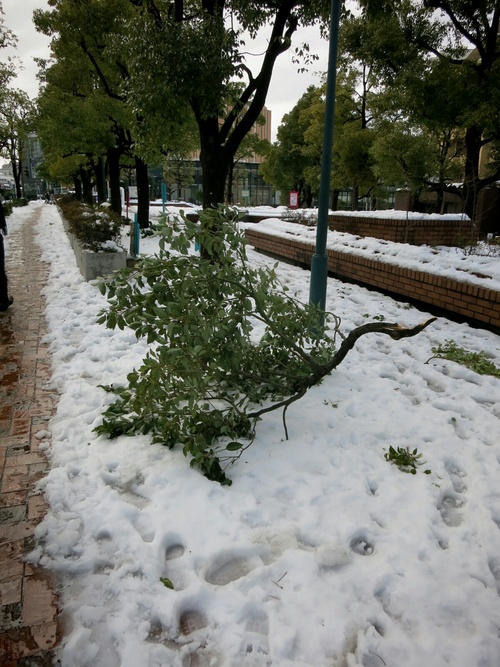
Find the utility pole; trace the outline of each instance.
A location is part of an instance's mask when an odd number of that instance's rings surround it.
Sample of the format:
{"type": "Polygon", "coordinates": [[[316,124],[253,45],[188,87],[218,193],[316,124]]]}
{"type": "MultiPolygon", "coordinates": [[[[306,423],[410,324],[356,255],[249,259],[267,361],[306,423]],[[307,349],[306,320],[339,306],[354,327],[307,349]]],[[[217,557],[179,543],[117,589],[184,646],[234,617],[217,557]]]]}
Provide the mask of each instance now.
{"type": "Polygon", "coordinates": [[[329,51],[325,108],[319,200],[318,205],[318,216],[316,240],[316,249],[311,262],[310,295],[310,303],[318,306],[324,313],[326,302],[326,292],[328,272],[328,258],[326,254],[326,245],[328,230],[328,218],[330,195],[330,186],[334,124],[336,78],[340,8],[341,0],[332,0],[329,51]]]}

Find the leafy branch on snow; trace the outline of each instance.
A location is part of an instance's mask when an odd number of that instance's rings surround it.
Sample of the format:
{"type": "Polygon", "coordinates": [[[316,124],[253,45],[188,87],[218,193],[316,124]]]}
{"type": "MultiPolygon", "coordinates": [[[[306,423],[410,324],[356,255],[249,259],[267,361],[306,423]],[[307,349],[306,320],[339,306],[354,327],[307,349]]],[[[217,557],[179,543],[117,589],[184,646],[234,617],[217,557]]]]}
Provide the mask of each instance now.
{"type": "Polygon", "coordinates": [[[325,319],[332,332],[318,330],[317,307],[297,301],[277,279],[276,268],[253,268],[246,257],[244,236],[237,228],[237,212],[221,207],[203,211],[201,227],[189,222],[171,222],[163,228],[159,255],[145,259],[133,269],[127,269],[100,284],[100,290],[109,298],[109,307],[101,313],[99,321],[111,328],[128,326],[152,345],[141,366],[128,375],[126,387],[105,387],[117,394],[118,399],[107,408],[97,432],[113,438],[123,434],[150,433],[153,440],[171,448],[180,443],[184,453],[205,476],[224,484],[230,484],[225,471],[253,442],[257,423],[265,412],[282,409],[286,435],[285,410],[339,365],[360,337],[369,333],[385,333],[395,340],[417,334],[434,319],[409,329],[396,324],[375,322],[356,328],[346,338],[340,335],[338,318],[331,314],[325,319]],[[205,250],[202,258],[191,251],[196,239],[205,250]],[[337,334],[342,340],[337,350],[337,334]]]}
{"type": "Polygon", "coordinates": [[[453,340],[448,340],[444,343],[432,348],[433,355],[427,362],[427,363],[433,359],[444,359],[458,363],[467,368],[479,374],[485,375],[489,375],[500,378],[500,369],[486,356],[484,352],[472,352],[460,346],[453,340]]]}

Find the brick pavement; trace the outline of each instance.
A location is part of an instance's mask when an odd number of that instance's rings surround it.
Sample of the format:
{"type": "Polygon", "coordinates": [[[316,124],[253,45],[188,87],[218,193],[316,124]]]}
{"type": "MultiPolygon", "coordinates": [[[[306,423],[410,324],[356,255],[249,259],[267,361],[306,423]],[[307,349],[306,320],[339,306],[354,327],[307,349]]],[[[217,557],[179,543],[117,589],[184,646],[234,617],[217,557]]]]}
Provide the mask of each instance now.
{"type": "Polygon", "coordinates": [[[51,372],[47,346],[41,342],[46,330],[44,313],[45,303],[41,293],[49,268],[40,261],[40,251],[34,239],[34,228],[43,208],[33,206],[33,211],[22,227],[7,237],[6,242],[9,255],[6,262],[10,293],[14,298],[14,303],[9,310],[0,314],[0,664],[4,667],[47,667],[52,664],[52,651],[58,640],[57,602],[54,581],[49,571],[25,563],[24,558],[34,547],[34,530],[46,511],[44,496],[36,492],[36,485],[48,469],[47,458],[39,449],[40,441],[57,404],[57,395],[47,387],[51,372]]]}

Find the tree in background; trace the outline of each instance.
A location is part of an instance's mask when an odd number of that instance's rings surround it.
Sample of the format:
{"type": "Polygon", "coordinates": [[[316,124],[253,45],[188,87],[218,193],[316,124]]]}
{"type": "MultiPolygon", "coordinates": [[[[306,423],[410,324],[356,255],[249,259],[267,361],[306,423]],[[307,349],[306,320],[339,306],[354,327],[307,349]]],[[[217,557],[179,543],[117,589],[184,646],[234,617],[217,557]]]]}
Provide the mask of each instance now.
{"type": "MultiPolygon", "coordinates": [[[[173,125],[169,134],[168,144],[158,135],[157,142],[162,146],[159,150],[163,167],[163,177],[168,189],[168,198],[181,198],[181,190],[190,186],[194,183],[195,170],[194,165],[194,156],[199,147],[197,128],[193,115],[189,112],[182,122],[182,132],[176,131],[173,125]]],[[[144,137],[144,143],[151,144],[151,137],[144,137]]],[[[153,123],[157,127],[161,126],[161,121],[153,123]]],[[[149,126],[148,120],[145,127],[149,126]]]]}
{"type": "MultiPolygon", "coordinates": [[[[17,198],[21,198],[23,194],[22,181],[23,175],[22,154],[23,144],[28,134],[32,129],[31,123],[33,116],[33,106],[25,92],[11,87],[12,81],[16,74],[16,65],[13,58],[9,57],[0,63],[0,155],[5,158],[11,163],[15,184],[17,198]]],[[[3,17],[3,8],[0,1],[0,49],[17,44],[17,38],[5,25],[3,17]]]]}
{"type": "MultiPolygon", "coordinates": [[[[373,158],[371,150],[375,136],[373,110],[374,102],[377,96],[376,75],[370,64],[350,56],[345,48],[342,27],[340,42],[342,49],[338,67],[334,129],[334,140],[331,185],[334,196],[332,205],[335,209],[335,195],[340,190],[351,190],[351,207],[357,211],[359,198],[370,196],[378,185],[378,179],[373,169],[373,158]]],[[[277,134],[278,142],[269,150],[261,169],[263,176],[278,189],[287,190],[293,188],[299,191],[301,204],[309,206],[319,190],[325,106],[326,82],[319,87],[311,86],[299,101],[290,114],[285,115],[277,134]]]]}
{"type": "MultiPolygon", "coordinates": [[[[102,105],[106,103],[109,112],[108,99],[100,95],[100,105],[97,99],[98,90],[92,90],[91,78],[87,79],[87,91],[84,92],[85,70],[79,69],[76,81],[69,76],[68,68],[57,62],[45,72],[45,83],[38,99],[37,130],[44,153],[43,171],[48,179],[64,182],[74,182],[75,190],[87,204],[93,204],[93,186],[102,179],[102,165],[100,158],[115,145],[115,138],[111,130],[112,124],[102,105]]],[[[115,174],[109,172],[110,184],[113,184],[115,174]]],[[[121,206],[116,212],[121,213],[121,206]]]]}
{"type": "Polygon", "coordinates": [[[254,126],[243,139],[238,148],[234,156],[228,172],[227,180],[225,201],[230,204],[234,204],[234,185],[238,178],[236,170],[242,172],[244,170],[238,170],[238,166],[242,163],[252,159],[256,156],[263,156],[269,148],[270,144],[268,140],[259,138],[257,131],[257,126],[261,126],[265,124],[265,117],[261,114],[258,118],[254,126]]]}
{"type": "Polygon", "coordinates": [[[89,0],[84,3],[76,3],[71,0],[53,0],[50,11],[34,10],[34,21],[38,30],[51,37],[52,63],[43,64],[42,76],[48,83],[41,100],[42,109],[53,107],[63,128],[73,124],[63,110],[58,113],[55,108],[62,98],[74,111],[76,118],[84,120],[81,126],[68,129],[73,139],[72,146],[56,155],[55,147],[51,150],[49,145],[54,137],[50,129],[50,114],[45,113],[40,130],[47,133],[45,145],[55,160],[80,154],[82,159],[78,169],[78,177],[83,180],[84,190],[89,188],[89,174],[93,172],[99,193],[103,178],[102,162],[106,160],[110,185],[112,210],[121,211],[120,188],[120,160],[131,158],[135,167],[138,190],[138,216],[140,227],[149,227],[149,185],[147,165],[141,154],[135,150],[135,142],[141,120],[128,105],[125,84],[128,77],[127,66],[118,47],[124,16],[136,13],[128,0],[110,0],[104,3],[99,0],[89,0]],[[92,116],[96,126],[94,130],[90,121],[92,116]]]}
{"type": "MultiPolygon", "coordinates": [[[[373,97],[371,75],[369,68],[366,64],[345,58],[345,52],[340,60],[337,81],[331,187],[334,195],[341,190],[351,190],[351,208],[357,211],[359,198],[370,196],[378,184],[378,180],[373,171],[373,161],[371,150],[374,138],[373,121],[370,105],[373,97]]],[[[325,110],[326,83],[322,85],[319,95],[314,98],[310,107],[303,112],[303,120],[307,126],[304,137],[305,143],[304,153],[315,157],[313,168],[307,167],[306,176],[313,187],[319,188],[320,170],[320,160],[325,110]]],[[[334,200],[331,204],[336,208],[334,200]]]]}
{"type": "Polygon", "coordinates": [[[23,151],[28,134],[33,130],[34,105],[24,91],[17,89],[6,89],[0,107],[0,150],[3,156],[7,158],[11,164],[15,185],[17,199],[23,198],[23,151]]]}
{"type": "Polygon", "coordinates": [[[496,156],[500,138],[500,52],[498,38],[500,23],[500,5],[498,0],[478,0],[474,3],[458,0],[358,0],[363,12],[359,40],[378,62],[380,74],[393,90],[406,91],[406,95],[399,98],[401,116],[424,127],[432,133],[443,136],[453,127],[457,133],[463,130],[464,170],[462,192],[465,212],[473,220],[475,216],[479,191],[500,178],[500,164],[494,159],[488,160],[486,173],[480,173],[480,157],[482,149],[490,147],[492,157],[496,156]]]}
{"type": "Polygon", "coordinates": [[[129,33],[134,38],[127,40],[132,62],[130,89],[132,98],[144,117],[159,109],[168,115],[188,107],[194,115],[198,127],[202,170],[204,207],[211,207],[223,201],[226,182],[238,148],[257,120],[264,106],[275,62],[280,55],[291,49],[292,39],[299,25],[311,25],[328,16],[330,3],[323,0],[278,0],[274,1],[240,0],[129,0],[142,9],[140,31],[131,23],[129,33]],[[243,52],[248,50],[243,41],[244,30],[254,39],[258,29],[269,27],[266,51],[255,74],[243,52]],[[242,86],[235,86],[233,80],[239,80],[242,86]]]}
{"type": "Polygon", "coordinates": [[[163,161],[163,177],[166,184],[170,184],[168,195],[169,199],[181,199],[181,190],[190,186],[194,183],[194,165],[190,154],[183,151],[171,151],[168,156],[163,161]]]}
{"type": "Polygon", "coordinates": [[[279,190],[283,192],[295,191],[299,192],[299,205],[308,207],[312,206],[313,198],[317,195],[319,188],[319,175],[321,163],[321,144],[306,143],[305,135],[312,122],[310,115],[305,113],[313,107],[323,94],[321,88],[310,86],[290,112],[284,116],[277,132],[277,141],[265,151],[265,160],[261,165],[259,170],[265,180],[279,190]]]}
{"type": "Polygon", "coordinates": [[[425,127],[413,127],[402,121],[396,122],[384,121],[381,126],[371,150],[374,163],[374,171],[381,181],[397,187],[408,188],[412,196],[411,205],[413,210],[419,210],[418,202],[422,190],[437,192],[436,210],[440,213],[444,213],[444,192],[460,195],[460,190],[457,186],[463,167],[462,157],[455,151],[456,142],[452,131],[431,132],[425,127]]]}

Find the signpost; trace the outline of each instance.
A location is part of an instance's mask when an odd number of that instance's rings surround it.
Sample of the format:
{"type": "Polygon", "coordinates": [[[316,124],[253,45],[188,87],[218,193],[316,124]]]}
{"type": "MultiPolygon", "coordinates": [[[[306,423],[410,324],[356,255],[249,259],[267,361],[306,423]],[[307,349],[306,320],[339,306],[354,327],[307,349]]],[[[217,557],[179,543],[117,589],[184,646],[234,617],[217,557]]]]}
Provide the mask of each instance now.
{"type": "Polygon", "coordinates": [[[299,193],[296,191],[292,191],[290,192],[289,193],[289,202],[288,207],[291,209],[297,209],[299,206],[299,193]]]}
{"type": "Polygon", "coordinates": [[[165,206],[167,198],[167,189],[166,185],[163,181],[161,184],[162,204],[162,212],[165,213],[165,206]]]}
{"type": "Polygon", "coordinates": [[[140,227],[138,221],[138,216],[137,212],[134,213],[133,234],[133,253],[135,257],[138,257],[139,253],[140,231],[140,227]]]}

